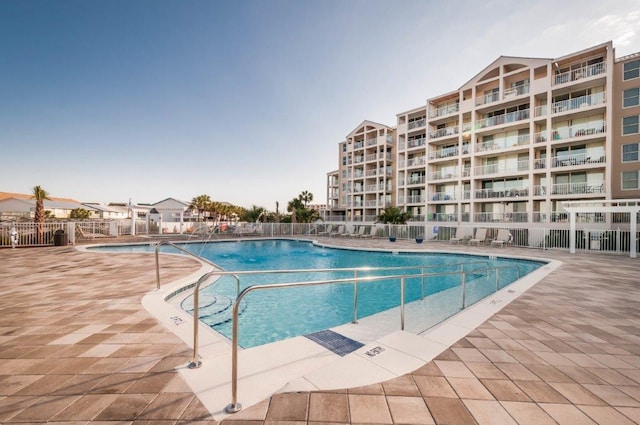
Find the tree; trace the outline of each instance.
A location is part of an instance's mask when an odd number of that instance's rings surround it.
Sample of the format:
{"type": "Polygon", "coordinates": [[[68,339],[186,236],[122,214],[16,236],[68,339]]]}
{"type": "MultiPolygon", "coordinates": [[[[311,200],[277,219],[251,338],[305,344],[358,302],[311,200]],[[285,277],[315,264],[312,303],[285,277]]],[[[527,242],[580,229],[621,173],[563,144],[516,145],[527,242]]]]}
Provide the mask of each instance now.
{"type": "Polygon", "coordinates": [[[189,207],[197,210],[198,214],[198,220],[200,220],[201,214],[208,210],[211,203],[211,198],[207,195],[203,194],[193,198],[189,207]]]}
{"type": "Polygon", "coordinates": [[[70,213],[70,218],[75,219],[86,219],[90,218],[91,214],[88,210],[81,208],[75,208],[77,209],[73,209],[70,213]]]}
{"type": "Polygon", "coordinates": [[[258,222],[259,220],[266,212],[265,208],[254,205],[252,205],[250,209],[244,209],[240,217],[242,221],[251,222],[258,222]]]}
{"type": "Polygon", "coordinates": [[[300,196],[298,198],[294,198],[290,201],[289,202],[287,207],[287,211],[291,213],[291,222],[296,224],[297,220],[298,210],[301,210],[305,208],[300,196]]]}
{"type": "Polygon", "coordinates": [[[36,203],[36,208],[35,212],[34,221],[37,225],[38,241],[39,245],[44,243],[44,225],[45,219],[44,200],[50,200],[49,195],[42,187],[38,185],[33,188],[33,194],[32,199],[35,199],[36,203]]]}
{"type": "Polygon", "coordinates": [[[405,224],[412,216],[411,212],[404,211],[398,207],[388,207],[377,217],[377,221],[382,223],[389,224],[405,224]]]}
{"type": "Polygon", "coordinates": [[[307,191],[302,191],[298,197],[303,204],[305,208],[306,208],[309,203],[313,200],[313,194],[307,191]]]}

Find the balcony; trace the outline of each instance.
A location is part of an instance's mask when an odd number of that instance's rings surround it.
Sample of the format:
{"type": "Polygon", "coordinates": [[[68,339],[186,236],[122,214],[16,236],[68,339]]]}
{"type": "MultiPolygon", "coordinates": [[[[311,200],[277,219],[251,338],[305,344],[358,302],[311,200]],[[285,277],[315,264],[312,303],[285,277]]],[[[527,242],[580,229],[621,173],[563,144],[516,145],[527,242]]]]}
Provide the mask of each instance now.
{"type": "Polygon", "coordinates": [[[454,192],[434,192],[429,198],[433,201],[454,201],[456,200],[456,196],[454,192]]]}
{"type": "Polygon", "coordinates": [[[476,97],[475,105],[478,106],[490,104],[496,102],[500,100],[500,97],[498,92],[493,92],[488,94],[476,97]]]}
{"type": "Polygon", "coordinates": [[[551,109],[554,114],[563,112],[572,111],[583,108],[604,104],[606,101],[606,93],[604,92],[599,93],[577,97],[552,103],[551,109]]]}
{"type": "Polygon", "coordinates": [[[411,196],[407,196],[406,201],[407,199],[407,204],[416,204],[414,203],[424,204],[425,200],[425,199],[424,195],[409,195],[411,196]]]}
{"type": "Polygon", "coordinates": [[[409,139],[407,142],[407,147],[409,148],[413,148],[423,146],[427,145],[426,144],[426,138],[418,138],[414,139],[409,139]]]}
{"type": "Polygon", "coordinates": [[[429,157],[429,159],[437,159],[446,158],[450,157],[457,156],[460,150],[456,147],[449,147],[447,148],[439,149],[434,152],[430,152],[429,157]]]}
{"type": "Polygon", "coordinates": [[[439,180],[457,178],[458,174],[457,170],[452,170],[450,171],[437,171],[430,173],[429,178],[431,180],[439,180]]]}
{"type": "Polygon", "coordinates": [[[605,157],[603,153],[601,154],[594,155],[587,153],[580,153],[582,154],[566,155],[557,156],[551,158],[551,163],[553,168],[560,167],[579,166],[587,164],[597,164],[605,162],[605,157]]]}
{"type": "Polygon", "coordinates": [[[510,148],[515,146],[519,146],[528,145],[530,142],[530,134],[523,134],[521,135],[495,138],[491,141],[482,143],[476,145],[476,152],[481,152],[510,148]]]}
{"type": "Polygon", "coordinates": [[[511,222],[524,223],[528,222],[528,213],[503,213],[486,212],[482,213],[478,213],[474,215],[474,222],[511,222]]]}
{"type": "Polygon", "coordinates": [[[539,169],[545,169],[546,167],[547,162],[546,158],[541,158],[539,159],[534,159],[534,169],[538,170],[539,169]]]}
{"type": "Polygon", "coordinates": [[[421,176],[410,176],[406,181],[406,185],[417,185],[424,184],[426,180],[424,175],[419,175],[421,176]]]}
{"type": "Polygon", "coordinates": [[[522,188],[500,189],[479,189],[475,191],[475,198],[478,199],[511,198],[525,197],[528,196],[529,191],[527,187],[520,187],[522,188]]]}
{"type": "Polygon", "coordinates": [[[547,141],[548,133],[546,130],[543,130],[543,131],[535,133],[534,136],[534,142],[537,143],[544,143],[547,141]]]}
{"type": "Polygon", "coordinates": [[[503,98],[504,100],[508,100],[516,97],[519,96],[527,94],[530,92],[530,84],[526,84],[518,86],[507,89],[504,90],[503,98]]]}
{"type": "Polygon", "coordinates": [[[599,195],[605,193],[605,187],[604,182],[589,183],[583,182],[578,183],[572,183],[552,184],[552,195],[575,195],[594,194],[599,195]]]}
{"type": "Polygon", "coordinates": [[[357,142],[355,142],[353,146],[353,149],[360,149],[364,147],[364,143],[361,141],[357,142]]]}
{"type": "Polygon", "coordinates": [[[583,137],[606,133],[605,121],[596,121],[588,124],[572,126],[560,127],[553,130],[552,135],[552,139],[553,141],[570,139],[576,137],[583,137]]]}
{"type": "Polygon", "coordinates": [[[377,145],[378,143],[378,138],[369,138],[371,139],[367,139],[365,143],[366,143],[366,146],[370,146],[377,145]]]}
{"type": "Polygon", "coordinates": [[[426,118],[421,118],[423,119],[414,120],[409,122],[408,125],[408,129],[411,130],[417,128],[424,127],[426,124],[426,118]]]}
{"type": "Polygon", "coordinates": [[[407,167],[424,166],[426,163],[426,157],[424,156],[419,156],[421,157],[417,157],[411,158],[406,161],[406,165],[407,167]]]}
{"type": "Polygon", "coordinates": [[[537,117],[545,115],[547,115],[547,105],[541,105],[534,108],[534,116],[537,117]]]}
{"type": "Polygon", "coordinates": [[[482,119],[476,122],[476,129],[485,128],[524,120],[529,119],[529,109],[522,110],[494,116],[482,119]]]}
{"type": "Polygon", "coordinates": [[[430,110],[429,118],[432,119],[456,113],[459,111],[459,103],[455,102],[457,103],[450,105],[438,106],[430,110]]]}
{"type": "Polygon", "coordinates": [[[457,135],[459,132],[459,128],[456,124],[456,126],[447,127],[439,129],[438,130],[429,132],[429,138],[432,139],[440,138],[444,137],[457,135]]]}
{"type": "Polygon", "coordinates": [[[592,65],[584,66],[584,67],[561,73],[556,74],[552,78],[552,85],[558,85],[576,81],[602,74],[606,72],[606,66],[605,62],[601,62],[592,65]]]}
{"type": "Polygon", "coordinates": [[[490,175],[494,174],[507,175],[530,170],[529,169],[529,160],[524,160],[522,161],[518,161],[514,164],[492,164],[476,166],[475,169],[475,176],[479,176],[490,175]]]}

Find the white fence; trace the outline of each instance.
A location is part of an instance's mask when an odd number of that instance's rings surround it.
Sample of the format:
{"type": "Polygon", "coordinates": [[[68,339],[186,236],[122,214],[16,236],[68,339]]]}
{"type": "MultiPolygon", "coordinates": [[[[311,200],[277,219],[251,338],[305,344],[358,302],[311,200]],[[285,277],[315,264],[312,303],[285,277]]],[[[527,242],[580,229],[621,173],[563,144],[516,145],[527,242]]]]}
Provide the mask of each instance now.
{"type": "MultiPolygon", "coordinates": [[[[338,222],[336,223],[278,223],[261,223],[257,225],[233,226],[222,226],[216,229],[210,228],[190,234],[176,235],[176,238],[188,236],[192,239],[208,239],[222,237],[249,237],[253,236],[270,237],[356,237],[364,235],[368,238],[385,239],[394,237],[398,240],[414,240],[418,239],[435,242],[449,242],[456,234],[460,235],[464,228],[467,234],[475,235],[477,229],[487,229],[484,242],[488,245],[496,238],[499,229],[507,229],[512,236],[511,246],[538,249],[556,249],[569,250],[570,230],[566,228],[549,228],[537,227],[531,228],[522,223],[504,223],[492,226],[485,223],[471,223],[461,226],[442,226],[433,224],[415,223],[403,225],[365,224],[354,222],[338,222]]],[[[0,223],[0,247],[12,247],[12,232],[17,233],[16,247],[75,244],[77,240],[97,240],[103,238],[113,238],[131,234],[131,221],[127,220],[112,221],[51,222],[43,225],[41,229],[34,223],[21,222],[11,223],[0,223]]],[[[591,228],[586,226],[576,228],[575,242],[577,251],[599,252],[628,254],[632,248],[630,230],[618,229],[591,228]]],[[[147,225],[142,221],[136,223],[136,235],[156,235],[160,230],[156,227],[147,225]]],[[[640,254],[640,232],[638,232],[635,250],[640,254]]]]}

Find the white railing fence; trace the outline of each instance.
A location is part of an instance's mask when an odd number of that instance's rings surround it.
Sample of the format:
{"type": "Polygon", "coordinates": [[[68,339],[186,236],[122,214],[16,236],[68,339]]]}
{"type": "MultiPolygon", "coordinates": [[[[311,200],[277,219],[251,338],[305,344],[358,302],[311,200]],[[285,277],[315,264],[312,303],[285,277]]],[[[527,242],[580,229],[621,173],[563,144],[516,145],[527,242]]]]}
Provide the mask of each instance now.
{"type": "MultiPolygon", "coordinates": [[[[531,227],[524,223],[515,222],[509,223],[466,223],[461,226],[444,222],[444,226],[436,222],[423,223],[414,222],[403,225],[372,223],[375,218],[366,216],[348,220],[313,223],[260,223],[252,227],[252,232],[238,232],[234,226],[226,227],[222,230],[211,230],[221,235],[236,236],[283,237],[347,237],[362,234],[379,239],[413,240],[437,242],[449,242],[452,237],[464,227],[468,228],[468,234],[474,234],[478,228],[487,229],[486,243],[490,246],[490,242],[497,237],[498,229],[507,229],[514,236],[510,246],[537,249],[556,249],[569,250],[570,232],[568,226],[550,227],[531,227]]],[[[114,238],[131,234],[131,220],[110,221],[48,222],[41,227],[31,222],[0,222],[0,247],[11,247],[15,241],[17,247],[65,245],[74,244],[78,241],[105,238],[114,238]],[[17,238],[11,238],[15,231],[17,238]]],[[[575,238],[577,251],[611,253],[630,253],[631,234],[628,228],[628,220],[617,221],[611,225],[616,228],[605,228],[605,223],[597,222],[598,228],[593,228],[595,222],[578,220],[575,238]]],[[[138,232],[139,235],[157,234],[157,228],[136,223],[137,231],[145,230],[147,233],[138,232]]],[[[640,253],[640,232],[638,232],[635,250],[640,253]]],[[[175,234],[176,239],[190,235],[186,233],[182,235],[175,234]]]]}

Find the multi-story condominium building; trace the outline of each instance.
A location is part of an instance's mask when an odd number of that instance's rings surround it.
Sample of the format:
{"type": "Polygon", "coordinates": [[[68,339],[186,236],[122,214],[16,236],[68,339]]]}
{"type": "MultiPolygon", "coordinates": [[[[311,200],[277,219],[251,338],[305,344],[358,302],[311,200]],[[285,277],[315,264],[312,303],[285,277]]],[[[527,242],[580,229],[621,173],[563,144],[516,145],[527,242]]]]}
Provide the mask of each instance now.
{"type": "Polygon", "coordinates": [[[640,53],[616,59],[614,67],[614,92],[613,101],[615,106],[612,132],[613,138],[612,157],[613,155],[612,194],[614,199],[629,198],[640,198],[640,113],[640,53]]]}
{"type": "Polygon", "coordinates": [[[339,144],[339,155],[340,161],[338,170],[328,173],[327,204],[330,211],[329,219],[334,218],[345,219],[349,221],[373,221],[385,208],[394,204],[395,191],[394,177],[395,133],[393,128],[369,121],[364,121],[349,134],[345,140],[339,144]]]}
{"type": "MultiPolygon", "coordinates": [[[[632,55],[615,61],[613,43],[609,42],[555,59],[500,57],[457,90],[428,99],[424,105],[398,114],[396,129],[365,121],[340,144],[340,168],[337,173],[339,184],[328,185],[328,206],[334,215],[341,212],[351,221],[371,221],[386,205],[395,205],[411,212],[415,221],[481,223],[494,222],[551,223],[567,220],[561,202],[569,200],[607,200],[617,198],[638,198],[640,123],[638,61],[640,55],[632,55]]],[[[335,183],[336,171],[328,178],[335,183]]]]}

